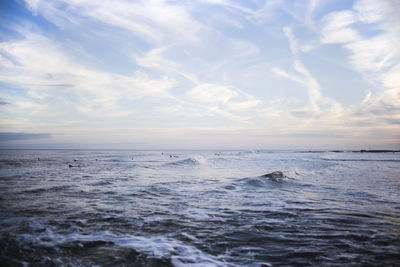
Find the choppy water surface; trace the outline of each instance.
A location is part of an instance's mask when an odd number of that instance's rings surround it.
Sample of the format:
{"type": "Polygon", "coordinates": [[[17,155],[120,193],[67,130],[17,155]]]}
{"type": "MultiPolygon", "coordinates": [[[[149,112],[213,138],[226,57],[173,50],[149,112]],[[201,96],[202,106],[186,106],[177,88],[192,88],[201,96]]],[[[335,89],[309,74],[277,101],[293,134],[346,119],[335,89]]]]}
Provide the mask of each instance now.
{"type": "Polygon", "coordinates": [[[400,153],[363,153],[247,151],[119,151],[46,150],[2,150],[0,156],[0,266],[38,265],[45,266],[262,266],[289,265],[363,265],[398,266],[400,259],[400,153]],[[286,177],[271,179],[261,175],[280,170],[286,177]]]}

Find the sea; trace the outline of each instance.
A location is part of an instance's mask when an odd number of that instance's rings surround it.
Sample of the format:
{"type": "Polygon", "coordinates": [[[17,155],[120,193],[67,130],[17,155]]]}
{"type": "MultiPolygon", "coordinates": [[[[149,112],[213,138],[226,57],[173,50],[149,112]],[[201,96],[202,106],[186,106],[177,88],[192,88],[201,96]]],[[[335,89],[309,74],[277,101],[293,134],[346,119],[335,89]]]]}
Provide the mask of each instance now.
{"type": "Polygon", "coordinates": [[[321,151],[219,150],[153,150],[149,151],[129,150],[0,150],[0,266],[400,266],[400,152],[321,151]]]}

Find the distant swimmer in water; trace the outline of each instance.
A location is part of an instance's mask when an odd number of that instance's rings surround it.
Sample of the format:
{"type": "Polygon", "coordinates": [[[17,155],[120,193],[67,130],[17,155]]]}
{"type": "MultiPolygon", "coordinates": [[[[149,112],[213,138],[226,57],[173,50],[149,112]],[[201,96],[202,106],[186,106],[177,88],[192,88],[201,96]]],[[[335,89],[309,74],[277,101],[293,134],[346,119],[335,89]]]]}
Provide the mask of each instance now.
{"type": "Polygon", "coordinates": [[[40,161],[40,157],[38,157],[37,160],[40,161]]]}

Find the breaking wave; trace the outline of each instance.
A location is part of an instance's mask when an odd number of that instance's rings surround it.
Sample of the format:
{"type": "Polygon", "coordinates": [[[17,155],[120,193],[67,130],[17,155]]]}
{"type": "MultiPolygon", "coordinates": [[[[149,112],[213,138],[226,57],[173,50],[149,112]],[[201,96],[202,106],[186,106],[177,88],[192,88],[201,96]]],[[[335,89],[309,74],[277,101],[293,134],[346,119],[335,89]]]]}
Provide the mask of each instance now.
{"type": "Polygon", "coordinates": [[[206,163],[206,159],[205,158],[201,156],[196,156],[198,157],[192,157],[181,160],[176,161],[168,163],[166,164],[169,166],[189,166],[200,165],[206,163]]]}

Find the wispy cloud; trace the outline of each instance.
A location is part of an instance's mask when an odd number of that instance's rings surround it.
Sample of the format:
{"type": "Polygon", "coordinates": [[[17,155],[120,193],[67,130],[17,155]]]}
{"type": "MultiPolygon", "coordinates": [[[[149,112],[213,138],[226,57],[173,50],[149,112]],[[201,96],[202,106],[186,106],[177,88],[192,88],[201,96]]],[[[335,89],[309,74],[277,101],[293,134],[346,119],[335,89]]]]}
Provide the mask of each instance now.
{"type": "Polygon", "coordinates": [[[324,25],[322,30],[322,34],[321,43],[347,43],[352,41],[356,41],[360,39],[358,32],[350,27],[356,20],[356,14],[352,11],[347,10],[345,11],[333,12],[325,16],[323,20],[324,25]]]}
{"type": "Polygon", "coordinates": [[[231,99],[238,96],[238,93],[234,91],[230,88],[226,86],[220,86],[212,84],[203,84],[192,89],[187,93],[188,97],[196,101],[204,102],[209,103],[226,103],[231,99]]]}
{"type": "Polygon", "coordinates": [[[246,112],[256,107],[262,103],[261,101],[252,96],[232,87],[214,84],[200,84],[187,92],[186,95],[187,99],[193,104],[199,106],[203,109],[211,113],[219,115],[238,122],[246,122],[250,120],[250,117],[240,113],[246,112]],[[240,114],[234,114],[238,112],[240,114]]]}
{"type": "MultiPolygon", "coordinates": [[[[311,110],[316,112],[320,110],[321,105],[328,105],[332,112],[340,112],[342,108],[341,105],[332,99],[325,97],[323,97],[320,91],[320,86],[318,82],[304,65],[299,56],[300,51],[298,42],[293,33],[292,29],[289,27],[284,27],[283,32],[288,40],[290,49],[293,56],[294,61],[292,66],[296,73],[297,74],[291,74],[287,71],[277,67],[273,67],[271,70],[276,74],[283,77],[300,84],[306,88],[308,93],[308,97],[311,110]]],[[[306,113],[310,114],[309,112],[306,113]]]]}
{"type": "MultiPolygon", "coordinates": [[[[127,99],[136,99],[148,96],[170,97],[168,90],[175,86],[175,81],[167,77],[162,77],[158,79],[153,79],[147,74],[137,71],[129,75],[124,75],[100,71],[84,65],[66,52],[60,45],[41,35],[24,31],[20,31],[25,39],[6,42],[0,44],[0,53],[6,56],[7,60],[1,67],[0,79],[3,83],[17,85],[27,89],[31,97],[35,99],[51,98],[55,99],[64,96],[63,101],[68,101],[68,105],[77,106],[75,110],[79,110],[87,115],[92,116],[98,114],[100,109],[110,116],[125,114],[119,108],[118,102],[127,99]]],[[[24,108],[29,106],[27,101],[15,103],[24,108]]]]}
{"type": "Polygon", "coordinates": [[[322,43],[336,43],[343,44],[343,47],[349,51],[349,66],[366,77],[371,80],[380,84],[381,89],[373,93],[369,92],[359,105],[351,107],[347,112],[355,116],[353,120],[374,121],[375,126],[381,124],[385,125],[389,122],[385,117],[398,118],[400,111],[400,70],[399,66],[400,54],[400,50],[397,44],[400,44],[400,20],[398,15],[400,11],[400,3],[396,1],[385,0],[380,2],[365,0],[360,0],[355,3],[352,10],[337,12],[332,12],[324,17],[325,26],[322,30],[322,43]],[[371,33],[363,31],[359,24],[368,25],[375,30],[371,33]]]}
{"type": "Polygon", "coordinates": [[[186,42],[196,42],[198,39],[198,33],[204,29],[201,23],[193,19],[187,11],[187,6],[177,3],[171,3],[167,1],[116,1],[112,2],[106,1],[97,1],[94,4],[91,0],[77,1],[66,1],[64,0],[48,1],[37,0],[39,1],[26,0],[26,4],[34,13],[42,15],[60,27],[65,28],[72,26],[81,26],[86,23],[92,21],[99,26],[107,25],[128,31],[148,42],[157,44],[162,43],[168,43],[170,40],[186,42]]]}
{"type": "Polygon", "coordinates": [[[400,30],[398,14],[400,10],[400,4],[396,1],[385,0],[380,2],[365,0],[358,0],[354,6],[353,10],[330,13],[324,17],[324,21],[325,25],[322,30],[322,37],[321,41],[324,43],[341,43],[351,53],[349,58],[352,65],[357,71],[368,71],[377,72],[393,65],[400,58],[400,51],[397,46],[400,41],[400,30]],[[369,34],[361,34],[357,27],[356,23],[369,24],[373,24],[372,27],[376,29],[375,33],[369,34]]]}

